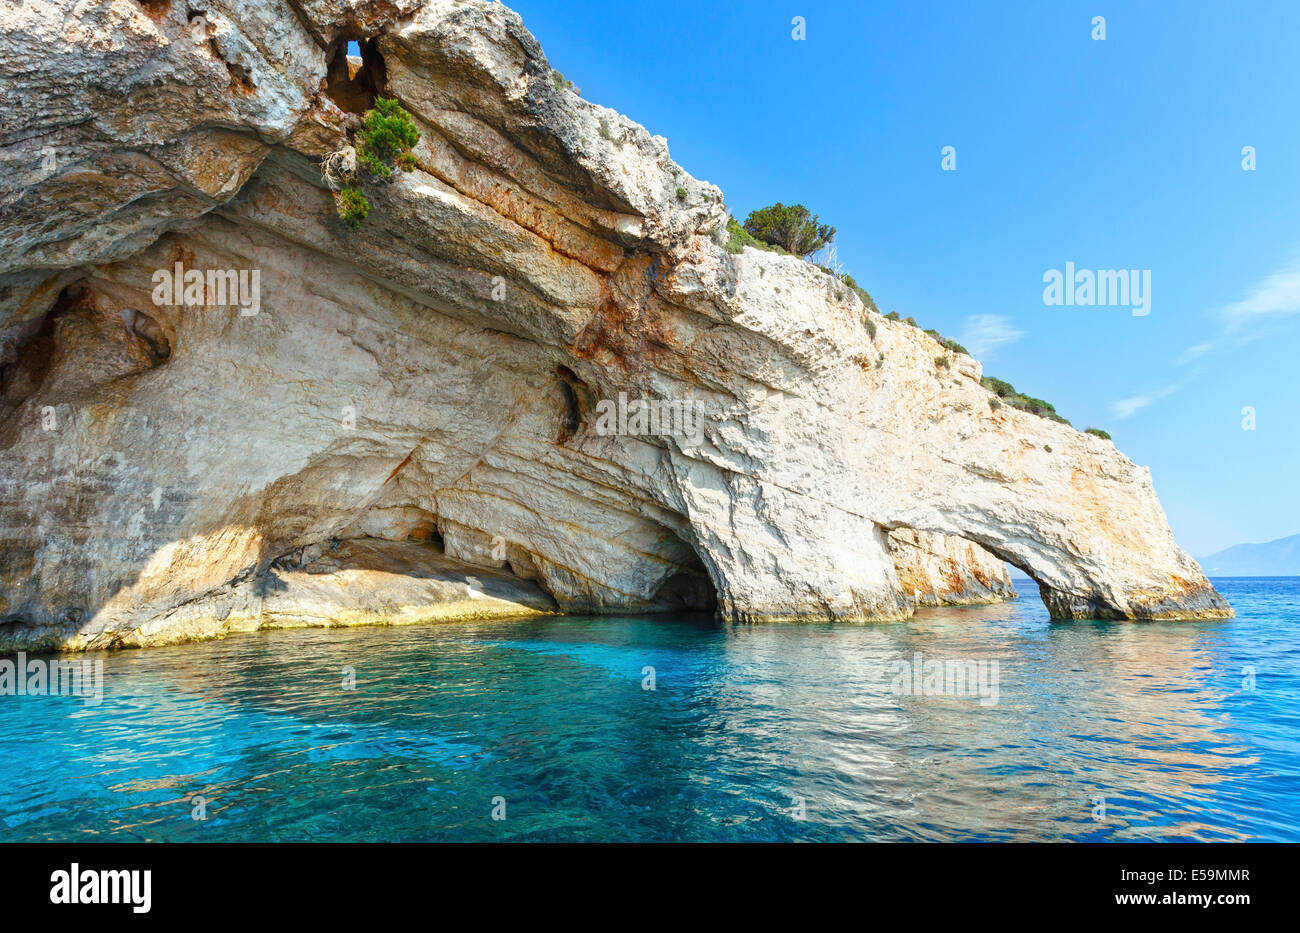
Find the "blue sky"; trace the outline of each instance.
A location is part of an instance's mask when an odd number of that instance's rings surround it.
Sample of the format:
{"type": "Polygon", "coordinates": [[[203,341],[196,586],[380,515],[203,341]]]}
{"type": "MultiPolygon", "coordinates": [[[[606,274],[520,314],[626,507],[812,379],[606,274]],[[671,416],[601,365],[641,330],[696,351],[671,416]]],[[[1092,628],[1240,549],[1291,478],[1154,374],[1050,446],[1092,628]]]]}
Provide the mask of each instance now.
{"type": "Polygon", "coordinates": [[[617,109],[668,139],[672,154],[691,174],[719,185],[736,216],[775,201],[804,203],[837,228],[838,258],[886,311],[895,309],[976,349],[987,372],[1051,402],[1077,426],[1103,426],[1134,461],[1148,466],[1180,544],[1197,556],[1238,543],[1300,533],[1300,372],[1300,3],[1038,3],[588,2],[584,0],[511,0],[552,61],[591,100],[617,109]],[[1127,308],[1045,306],[1043,274],[1070,261],[1079,269],[1151,270],[1151,313],[1136,317],[1127,308]],[[940,170],[944,146],[956,147],[956,171],[940,170]],[[1255,148],[1256,170],[1242,170],[1244,146],[1255,148]],[[805,18],[806,40],[792,39],[793,17],[805,18]],[[1106,17],[1104,42],[1092,38],[1097,15],[1106,17]],[[1246,406],[1255,410],[1255,430],[1242,430],[1246,406]]]}

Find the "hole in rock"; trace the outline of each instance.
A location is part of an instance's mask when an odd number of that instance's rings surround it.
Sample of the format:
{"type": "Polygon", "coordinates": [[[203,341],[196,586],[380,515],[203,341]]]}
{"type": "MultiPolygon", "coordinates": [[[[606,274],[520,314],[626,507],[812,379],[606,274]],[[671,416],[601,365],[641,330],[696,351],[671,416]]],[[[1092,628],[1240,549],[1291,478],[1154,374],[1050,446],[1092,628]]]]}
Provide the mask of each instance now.
{"type": "Polygon", "coordinates": [[[145,313],[126,306],[121,312],[122,318],[128,332],[141,339],[148,348],[155,364],[159,364],[169,359],[172,352],[169,336],[161,324],[145,313]]]}
{"type": "Polygon", "coordinates": [[[655,600],[664,604],[667,609],[676,609],[693,612],[713,612],[717,606],[716,592],[705,567],[697,556],[691,561],[685,564],[675,573],[667,578],[656,592],[655,600]]]}
{"type": "Polygon", "coordinates": [[[171,6],[171,0],[138,0],[138,4],[146,14],[155,21],[163,19],[169,11],[171,6]]]}
{"type": "Polygon", "coordinates": [[[17,406],[37,391],[44,382],[54,358],[57,345],[55,335],[56,323],[59,318],[94,303],[89,289],[80,284],[72,284],[62,289],[54,302],[36,324],[28,326],[27,336],[19,341],[13,350],[13,357],[0,371],[0,403],[7,409],[17,406]]]}
{"type": "MultiPolygon", "coordinates": [[[[445,553],[445,545],[437,524],[437,515],[410,503],[403,503],[371,508],[350,525],[341,535],[344,539],[365,538],[426,545],[441,553],[445,553]]],[[[395,476],[401,470],[400,466],[390,477],[395,476]]]]}
{"type": "Polygon", "coordinates": [[[566,366],[558,365],[555,372],[559,376],[563,404],[559,434],[557,438],[557,444],[565,444],[577,433],[582,424],[590,393],[585,384],[566,366]]]}
{"type": "MultiPolygon", "coordinates": [[[[1026,595],[1023,586],[1023,577],[1028,577],[1038,588],[1041,599],[1050,612],[1053,608],[1054,593],[1039,577],[1027,562],[1020,559],[1007,550],[998,542],[977,534],[970,535],[958,537],[958,540],[976,544],[996,560],[1002,562],[1008,570],[1020,572],[1021,578],[1014,572],[1010,573],[1010,582],[1022,598],[1026,595]]],[[[972,572],[971,577],[988,585],[988,581],[980,579],[980,575],[972,572]]],[[[905,526],[897,526],[905,531],[913,531],[905,526]]],[[[1097,610],[1102,613],[1109,611],[1103,607],[1097,610]]],[[[1099,614],[1098,618],[1107,617],[1099,614]]]]}
{"type": "Polygon", "coordinates": [[[422,524],[412,529],[408,535],[408,540],[431,546],[440,553],[445,553],[445,544],[442,536],[434,523],[430,522],[426,525],[422,524]]]}
{"type": "Polygon", "coordinates": [[[325,92],[343,111],[360,114],[371,108],[375,99],[386,88],[386,66],[374,40],[355,36],[341,36],[331,47],[328,60],[325,92]]]}

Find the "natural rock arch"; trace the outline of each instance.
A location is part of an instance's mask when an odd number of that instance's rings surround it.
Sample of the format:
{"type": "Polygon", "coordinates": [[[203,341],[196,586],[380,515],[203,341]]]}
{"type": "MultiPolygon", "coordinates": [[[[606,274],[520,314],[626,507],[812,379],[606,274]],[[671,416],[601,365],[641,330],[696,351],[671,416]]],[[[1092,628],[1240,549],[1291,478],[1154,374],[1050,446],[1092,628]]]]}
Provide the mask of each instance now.
{"type": "Polygon", "coordinates": [[[900,528],[890,532],[889,548],[903,595],[912,597],[916,606],[944,606],[992,603],[1015,598],[1018,594],[1011,580],[1006,563],[974,543],[960,538],[900,528]]]}
{"type": "Polygon", "coordinates": [[[324,6],[270,34],[258,2],[209,14],[210,40],[196,53],[181,4],[134,23],[129,43],[105,20],[85,45],[65,36],[33,43],[13,94],[46,105],[14,107],[15,131],[0,139],[10,171],[0,182],[0,361],[21,368],[27,340],[64,286],[86,277],[117,313],[93,316],[96,339],[55,345],[51,369],[7,402],[0,465],[0,617],[24,620],[0,630],[0,645],[146,643],[226,631],[214,594],[234,592],[283,553],[329,541],[368,507],[413,505],[435,515],[448,555],[467,564],[491,555],[494,536],[518,547],[510,565],[535,574],[564,609],[618,612],[653,604],[665,582],[699,559],[726,620],[900,620],[912,612],[889,551],[889,531],[904,528],[968,539],[1037,578],[1053,617],[1220,618],[1232,612],[1173,539],[1147,473],[1103,440],[1008,407],[993,409],[977,362],[959,353],[939,369],[940,345],[920,330],[869,311],[839,280],[794,257],[727,248],[722,193],[672,163],[664,139],[559,85],[535,40],[504,6],[440,3],[324,6]],[[321,89],[336,42],[353,34],[373,39],[388,92],[412,113],[422,133],[416,169],[370,191],[372,212],[356,232],[340,221],[318,164],[346,143],[349,118],[321,89]],[[261,309],[154,304],[151,277],[180,258],[191,268],[260,271],[261,309]],[[601,435],[582,422],[582,406],[619,397],[697,404],[706,415],[700,437],[601,435]],[[59,134],[54,171],[38,142],[59,134]],[[42,429],[43,410],[54,409],[58,430],[42,429]]]}

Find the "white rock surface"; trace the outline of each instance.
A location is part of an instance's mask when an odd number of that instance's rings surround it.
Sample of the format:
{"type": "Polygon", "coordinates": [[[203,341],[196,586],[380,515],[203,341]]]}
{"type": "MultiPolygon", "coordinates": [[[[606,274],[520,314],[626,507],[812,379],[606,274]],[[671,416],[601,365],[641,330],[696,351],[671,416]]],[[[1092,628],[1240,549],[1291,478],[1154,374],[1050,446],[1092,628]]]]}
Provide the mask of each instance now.
{"type": "Polygon", "coordinates": [[[896,620],[914,609],[897,570],[899,531],[950,536],[1023,568],[1035,578],[1054,617],[1223,618],[1232,612],[1173,538],[1147,472],[1102,440],[1010,408],[992,411],[977,362],[961,355],[939,370],[940,345],[916,328],[871,314],[839,281],[792,257],[721,248],[722,193],[674,164],[663,139],[555,84],[541,50],[514,13],[499,4],[450,0],[425,4],[261,1],[211,4],[198,43],[180,2],[45,3],[0,10],[0,243],[0,647],[147,645],[296,620],[448,617],[459,597],[422,582],[389,586],[421,563],[408,549],[423,546],[444,574],[499,570],[525,582],[502,596],[522,611],[642,611],[713,606],[725,620],[896,620]],[[342,90],[321,84],[346,37],[373,38],[387,85],[423,131],[416,171],[364,186],[373,210],[358,232],[340,222],[318,163],[348,142],[342,90]],[[258,272],[259,309],[154,304],[154,275],[180,261],[186,269],[258,272]],[[620,396],[697,404],[705,414],[701,437],[602,435],[597,404],[620,396]],[[52,171],[37,156],[49,144],[60,153],[52,171]]]}

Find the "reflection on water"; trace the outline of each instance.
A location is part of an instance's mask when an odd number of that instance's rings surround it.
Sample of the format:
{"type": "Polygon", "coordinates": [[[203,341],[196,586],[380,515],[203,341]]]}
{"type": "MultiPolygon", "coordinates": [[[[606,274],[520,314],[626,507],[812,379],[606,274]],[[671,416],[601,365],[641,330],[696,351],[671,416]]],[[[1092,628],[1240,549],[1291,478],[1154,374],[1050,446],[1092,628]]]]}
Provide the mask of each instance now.
{"type": "Polygon", "coordinates": [[[724,840],[1251,839],[1300,840],[1300,660],[1292,633],[1300,615],[1300,579],[1218,581],[1240,616],[1228,623],[1050,624],[1036,598],[993,607],[923,611],[906,624],[722,626],[701,618],[548,618],[509,622],[267,633],[200,645],[108,655],[102,705],[61,697],[0,696],[0,840],[724,840]],[[892,689],[897,663],[919,655],[928,660],[998,662],[998,703],[986,707],[973,695],[899,695],[892,689]],[[492,820],[494,798],[505,799],[506,819],[492,820]],[[201,796],[207,820],[190,818],[201,796]]]}

